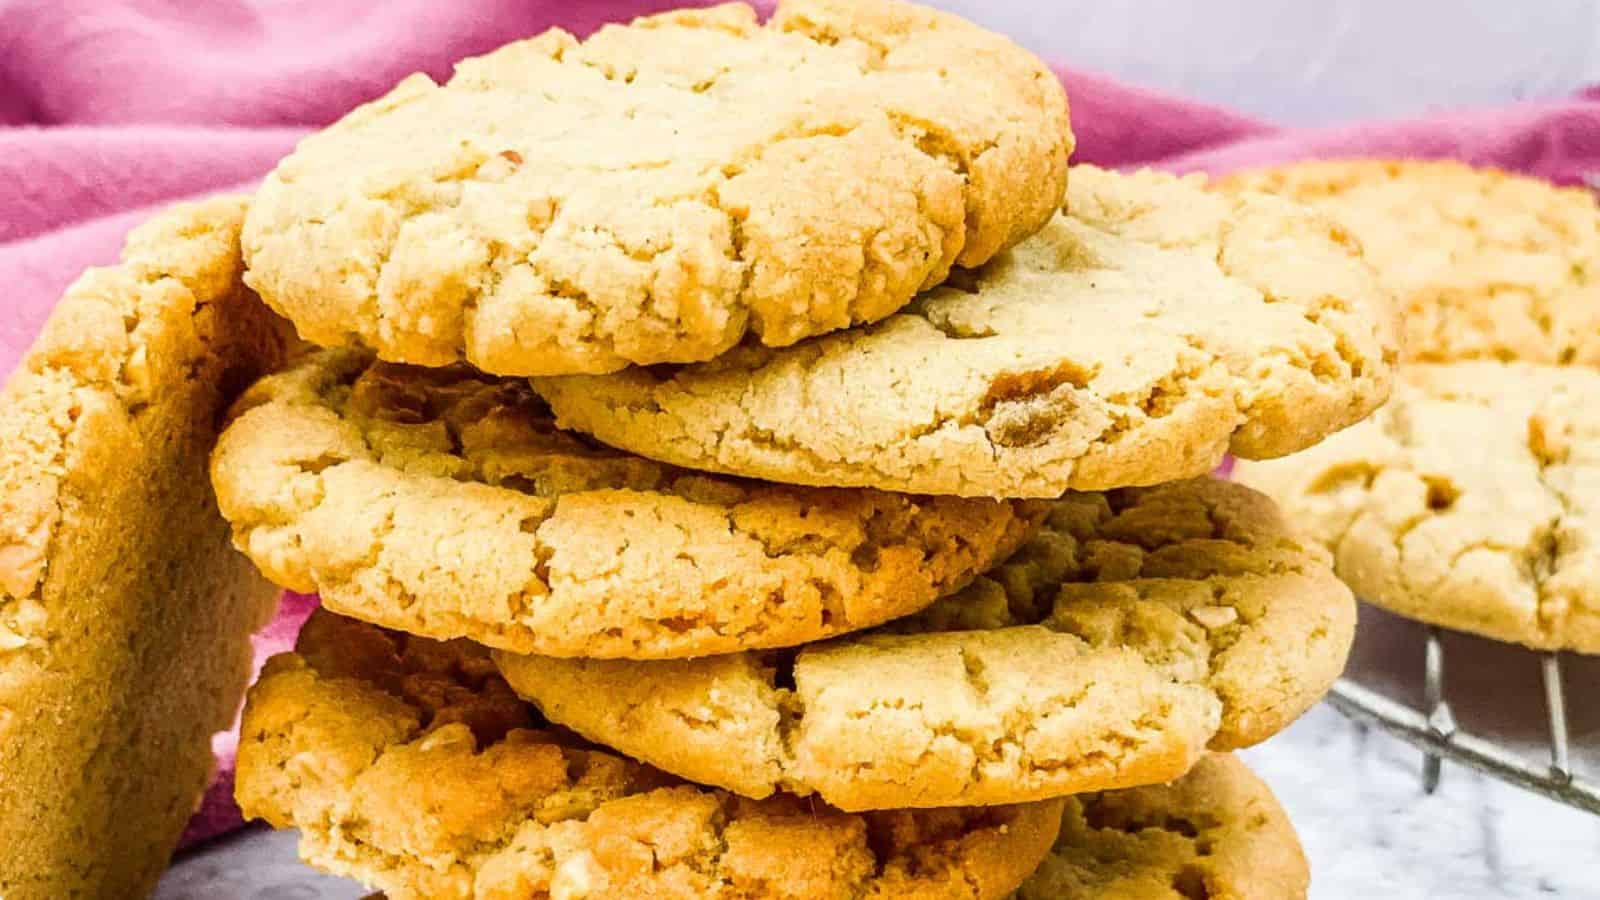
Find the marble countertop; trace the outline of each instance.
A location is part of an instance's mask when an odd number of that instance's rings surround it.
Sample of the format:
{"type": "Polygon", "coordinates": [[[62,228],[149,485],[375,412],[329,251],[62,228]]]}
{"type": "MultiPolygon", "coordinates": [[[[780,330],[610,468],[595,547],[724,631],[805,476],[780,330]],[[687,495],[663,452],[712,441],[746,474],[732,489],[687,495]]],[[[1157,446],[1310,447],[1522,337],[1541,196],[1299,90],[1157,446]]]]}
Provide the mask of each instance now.
{"type": "MultiPolygon", "coordinates": [[[[1420,787],[1421,753],[1385,733],[1359,727],[1324,703],[1279,736],[1241,754],[1275,789],[1298,829],[1313,868],[1312,900],[1447,898],[1548,898],[1600,900],[1600,817],[1572,809],[1447,763],[1439,791],[1427,796],[1420,787]]],[[[252,829],[180,858],[159,887],[155,900],[355,900],[365,895],[359,884],[321,876],[295,861],[295,834],[252,829]]],[[[1516,742],[1522,729],[1542,728],[1542,704],[1535,657],[1525,652],[1461,636],[1449,636],[1447,692],[1464,728],[1516,742]]],[[[1406,677],[1421,669],[1421,631],[1415,625],[1366,609],[1350,672],[1362,683],[1399,697],[1416,685],[1406,677]]],[[[1600,686],[1600,659],[1569,663],[1566,680],[1579,770],[1593,777],[1600,768],[1600,705],[1592,702],[1600,686]]]]}

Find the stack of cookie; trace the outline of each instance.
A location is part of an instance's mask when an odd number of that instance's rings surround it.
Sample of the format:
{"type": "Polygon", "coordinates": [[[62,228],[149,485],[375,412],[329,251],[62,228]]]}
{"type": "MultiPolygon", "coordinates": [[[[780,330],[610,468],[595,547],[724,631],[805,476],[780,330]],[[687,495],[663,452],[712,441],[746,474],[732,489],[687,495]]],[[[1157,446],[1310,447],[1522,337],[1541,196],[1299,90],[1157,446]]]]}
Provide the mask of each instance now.
{"type": "Polygon", "coordinates": [[[1370,160],[1305,164],[1240,176],[1233,184],[1241,190],[1269,190],[1320,208],[1354,232],[1402,304],[1405,362],[1393,401],[1373,419],[1291,459],[1239,466],[1238,475],[1283,502],[1334,555],[1338,572],[1362,598],[1407,617],[1535,648],[1600,653],[1600,382],[1600,209],[1592,192],[1456,163],[1370,160]]]}
{"type": "Polygon", "coordinates": [[[236,544],[278,585],[323,597],[295,652],[270,661],[246,708],[237,785],[245,812],[302,831],[305,858],[396,897],[856,897],[1297,896],[1305,890],[1304,858],[1271,794],[1224,752],[1268,739],[1321,697],[1345,662],[1354,608],[1321,548],[1300,542],[1266,497],[1206,476],[1226,453],[1265,458],[1303,449],[1382,404],[1396,355],[1387,299],[1346,233],[1297,205],[1262,194],[1210,192],[1200,180],[1066,167],[1072,141],[1059,82],[1031,55],[954,17],[891,1],[794,0],[764,25],[743,5],[666,14],[576,40],[556,31],[461,64],[445,86],[417,76],[303,144],[264,184],[243,226],[246,281],[317,348],[245,391],[218,443],[211,474],[236,544]]]}

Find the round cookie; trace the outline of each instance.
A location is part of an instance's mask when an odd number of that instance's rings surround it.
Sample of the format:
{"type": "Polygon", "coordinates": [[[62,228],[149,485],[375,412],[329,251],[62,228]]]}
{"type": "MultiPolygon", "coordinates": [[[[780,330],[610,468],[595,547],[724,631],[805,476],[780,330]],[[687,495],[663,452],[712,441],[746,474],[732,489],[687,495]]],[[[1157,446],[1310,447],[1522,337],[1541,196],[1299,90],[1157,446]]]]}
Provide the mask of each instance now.
{"type": "MultiPolygon", "coordinates": [[[[211,738],[233,721],[253,668],[250,636],[270,618],[278,592],[233,550],[204,471],[224,412],[248,380],[281,364],[291,334],[242,284],[238,239],[246,198],[221,197],[168,208],[130,232],[117,264],[87,270],[66,289],[34,343],[0,390],[0,846],[0,896],[10,900],[145,897],[154,889],[215,769],[211,738]]],[[[0,301],[0,320],[12,315],[13,294],[0,301]]]]}
{"type": "Polygon", "coordinates": [[[535,379],[562,425],[652,458],[696,468],[805,484],[855,486],[969,496],[1056,497],[1068,489],[1091,490],[1160,483],[1207,473],[1228,453],[1266,458],[1298,450],[1369,414],[1388,394],[1396,354],[1391,304],[1345,233],[1293,204],[1269,196],[1208,193],[1200,180],[1146,172],[1125,176],[1081,165],[1073,170],[1066,210],[1037,234],[984,268],[926,294],[914,307],[874,325],[780,349],[743,347],[707,364],[676,369],[634,369],[612,375],[535,379]]]}
{"type": "Polygon", "coordinates": [[[777,791],[810,794],[846,810],[1020,802],[1080,792],[1163,782],[1183,775],[1206,750],[1246,747],[1279,731],[1323,695],[1343,667],[1356,616],[1350,591],[1332,575],[1321,547],[1299,543],[1267,499],[1245,488],[1210,478],[1153,488],[1068,496],[1055,504],[1044,528],[1008,562],[920,614],[881,630],[789,651],[654,662],[577,660],[499,653],[494,658],[510,684],[554,722],[683,777],[759,798],[777,791]]]}
{"type": "Polygon", "coordinates": [[[1332,549],[1337,572],[1361,598],[1415,619],[1538,648],[1600,652],[1600,371],[1580,366],[1468,361],[1450,364],[1414,364],[1404,368],[1392,401],[1373,418],[1287,460],[1237,465],[1234,476],[1274,496],[1309,533],[1332,549]]]}
{"type": "Polygon", "coordinates": [[[336,611],[419,635],[465,638],[520,652],[651,659],[790,645],[868,627],[921,609],[1014,551],[1044,513],[1042,505],[770,485],[681,471],[558,431],[524,380],[497,380],[462,367],[431,371],[374,362],[361,350],[312,351],[241,396],[212,460],[219,508],[233,526],[235,542],[272,580],[292,590],[317,593],[336,611]]]}
{"type": "Polygon", "coordinates": [[[604,28],[582,43],[559,29],[462,62],[444,86],[419,73],[300,145],[263,183],[246,225],[249,283],[307,339],[330,347],[356,341],[390,361],[436,366],[459,361],[502,375],[602,373],[628,365],[710,360],[746,336],[772,346],[884,317],[945,277],[952,264],[975,266],[1041,227],[1061,200],[1072,141],[1063,89],[1046,65],[1008,40],[951,15],[894,0],[785,0],[764,27],[743,3],[677,11],[604,28]]]}
{"type": "Polygon", "coordinates": [[[1403,348],[1406,359],[1431,362],[1483,359],[1600,365],[1600,205],[1586,188],[1558,188],[1543,180],[1446,161],[1350,160],[1305,163],[1239,174],[1222,182],[1232,189],[1267,190],[1312,206],[1344,225],[1364,245],[1365,255],[1397,297],[1403,310],[1403,348]]]}
{"type": "Polygon", "coordinates": [[[509,900],[530,897],[795,898],[1000,898],[1016,888],[1037,866],[1054,841],[1063,806],[1057,802],[1001,807],[849,815],[792,797],[753,801],[686,784],[542,726],[535,713],[504,686],[482,648],[463,641],[441,644],[319,612],[307,623],[296,652],[270,660],[247,703],[238,754],[237,795],[245,815],[300,829],[302,858],[328,871],[357,878],[397,900],[509,900]]]}
{"type": "Polygon", "coordinates": [[[1059,836],[1047,859],[1014,896],[1022,900],[1304,900],[1309,887],[1309,869],[1297,835],[1270,789],[1241,762],[1227,754],[1212,754],[1202,759],[1188,775],[1173,783],[1068,798],[1059,836]]]}

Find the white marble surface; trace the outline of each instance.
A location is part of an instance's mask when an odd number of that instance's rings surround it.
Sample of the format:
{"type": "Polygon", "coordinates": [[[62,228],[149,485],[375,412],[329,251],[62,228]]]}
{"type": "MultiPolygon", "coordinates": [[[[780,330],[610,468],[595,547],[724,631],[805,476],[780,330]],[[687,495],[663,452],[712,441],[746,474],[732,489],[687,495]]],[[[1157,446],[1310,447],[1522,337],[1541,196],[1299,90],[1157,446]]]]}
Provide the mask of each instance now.
{"type": "Polygon", "coordinates": [[[1399,898],[1600,898],[1600,819],[1490,780],[1472,771],[1446,765],[1441,789],[1431,797],[1420,791],[1418,752],[1386,735],[1357,728],[1324,705],[1274,740],[1242,754],[1275,789],[1299,831],[1312,866],[1314,900],[1366,897],[1399,898]]]}

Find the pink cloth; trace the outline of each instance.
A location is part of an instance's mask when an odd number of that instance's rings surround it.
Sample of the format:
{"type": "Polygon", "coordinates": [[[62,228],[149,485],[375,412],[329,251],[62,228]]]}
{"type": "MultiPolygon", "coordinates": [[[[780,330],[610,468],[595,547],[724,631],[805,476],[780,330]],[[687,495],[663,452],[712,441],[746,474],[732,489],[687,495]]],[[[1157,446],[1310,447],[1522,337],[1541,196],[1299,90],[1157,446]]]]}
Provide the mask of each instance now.
{"type": "MultiPolygon", "coordinates": [[[[403,0],[380,4],[346,0],[221,0],[203,5],[160,0],[0,0],[0,286],[0,372],[12,369],[66,284],[85,266],[112,262],[123,234],[153,207],[181,198],[250,185],[302,135],[418,69],[443,77],[453,60],[556,25],[584,34],[603,23],[682,3],[671,0],[480,0],[474,4],[403,0]]],[[[1563,100],[1310,130],[1285,130],[1234,112],[1124,85],[1094,73],[1059,68],[1071,97],[1080,161],[1217,171],[1310,157],[1369,155],[1450,157],[1516,169],[1570,183],[1600,164],[1600,91],[1563,100]]],[[[185,839],[201,840],[239,824],[231,799],[232,738],[219,737],[219,781],[185,839]]],[[[285,649],[315,601],[289,596],[279,619],[256,642],[262,655],[285,649]]]]}

